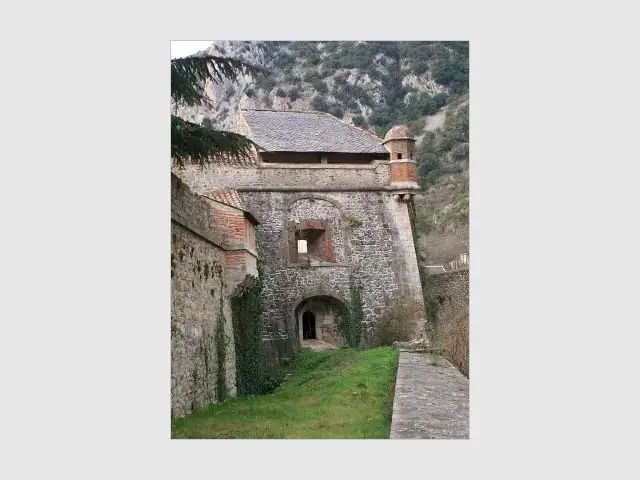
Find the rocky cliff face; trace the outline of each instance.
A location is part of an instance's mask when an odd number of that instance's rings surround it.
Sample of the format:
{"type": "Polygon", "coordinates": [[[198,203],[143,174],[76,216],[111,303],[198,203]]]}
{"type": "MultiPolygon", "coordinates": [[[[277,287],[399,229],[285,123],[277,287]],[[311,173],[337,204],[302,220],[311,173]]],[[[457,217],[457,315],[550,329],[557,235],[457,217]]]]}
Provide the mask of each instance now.
{"type": "Polygon", "coordinates": [[[204,107],[178,108],[178,115],[197,123],[210,122],[217,128],[235,131],[240,108],[268,108],[282,110],[322,110],[383,137],[393,124],[407,124],[418,139],[417,150],[423,194],[417,200],[420,254],[426,264],[440,264],[468,249],[468,42],[288,42],[216,41],[205,51],[209,54],[236,58],[263,68],[265,73],[242,77],[238,83],[227,82],[217,85],[206,85],[207,91],[214,104],[214,109],[204,107]]]}

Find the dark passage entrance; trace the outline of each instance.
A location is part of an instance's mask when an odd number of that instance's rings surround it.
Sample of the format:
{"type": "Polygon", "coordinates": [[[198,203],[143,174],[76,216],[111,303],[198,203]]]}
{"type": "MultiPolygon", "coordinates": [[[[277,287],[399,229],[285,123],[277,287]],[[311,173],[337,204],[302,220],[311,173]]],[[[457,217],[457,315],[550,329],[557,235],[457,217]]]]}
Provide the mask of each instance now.
{"type": "Polygon", "coordinates": [[[306,311],[308,312],[304,312],[302,319],[303,333],[303,339],[316,339],[315,316],[312,312],[306,311]]]}

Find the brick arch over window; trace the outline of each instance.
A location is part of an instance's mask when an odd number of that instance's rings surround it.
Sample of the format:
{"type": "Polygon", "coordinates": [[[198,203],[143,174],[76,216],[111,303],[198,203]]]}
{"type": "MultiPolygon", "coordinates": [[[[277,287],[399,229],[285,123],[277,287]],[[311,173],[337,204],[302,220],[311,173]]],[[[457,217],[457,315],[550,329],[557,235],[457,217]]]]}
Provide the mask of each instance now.
{"type": "Polygon", "coordinates": [[[304,200],[322,200],[332,204],[340,211],[342,221],[346,219],[343,207],[340,202],[332,198],[320,195],[305,193],[296,195],[289,200],[285,205],[288,212],[294,204],[299,201],[304,200]]]}
{"type": "Polygon", "coordinates": [[[338,201],[332,198],[308,193],[304,193],[293,196],[285,204],[286,218],[284,236],[283,240],[285,245],[287,264],[294,266],[329,264],[347,265],[349,256],[348,240],[352,234],[342,206],[338,201]],[[319,202],[316,209],[313,202],[319,202]]]}
{"type": "Polygon", "coordinates": [[[318,260],[328,262],[335,262],[335,248],[333,244],[333,238],[331,230],[326,221],[321,219],[307,219],[295,223],[290,221],[288,229],[290,260],[293,263],[303,262],[306,260],[318,260]],[[300,241],[304,241],[306,246],[305,253],[298,252],[298,246],[300,241]]]}

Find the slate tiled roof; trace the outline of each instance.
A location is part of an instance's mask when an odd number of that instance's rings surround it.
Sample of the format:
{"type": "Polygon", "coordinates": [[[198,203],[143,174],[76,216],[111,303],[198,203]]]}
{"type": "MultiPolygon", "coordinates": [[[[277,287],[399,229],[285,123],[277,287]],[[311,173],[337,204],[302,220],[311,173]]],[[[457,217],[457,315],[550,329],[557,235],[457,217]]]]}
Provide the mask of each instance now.
{"type": "Polygon", "coordinates": [[[270,110],[248,110],[241,110],[249,129],[247,136],[266,151],[273,152],[325,152],[348,153],[387,153],[381,139],[373,134],[342,121],[336,117],[323,112],[282,111],[270,110]]]}

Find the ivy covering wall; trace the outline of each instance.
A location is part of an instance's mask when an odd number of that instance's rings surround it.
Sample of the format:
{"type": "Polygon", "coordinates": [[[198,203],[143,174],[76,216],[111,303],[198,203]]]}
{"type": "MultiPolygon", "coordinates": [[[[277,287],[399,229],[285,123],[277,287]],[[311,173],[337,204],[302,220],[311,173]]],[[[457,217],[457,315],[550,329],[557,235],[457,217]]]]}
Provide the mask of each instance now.
{"type": "Polygon", "coordinates": [[[257,265],[258,271],[258,277],[242,294],[231,299],[231,303],[235,345],[236,361],[236,379],[237,391],[239,395],[255,395],[268,393],[274,390],[282,380],[283,376],[282,371],[267,368],[262,336],[264,329],[262,318],[263,307],[262,294],[264,275],[263,263],[259,260],[257,265]]]}

